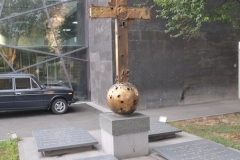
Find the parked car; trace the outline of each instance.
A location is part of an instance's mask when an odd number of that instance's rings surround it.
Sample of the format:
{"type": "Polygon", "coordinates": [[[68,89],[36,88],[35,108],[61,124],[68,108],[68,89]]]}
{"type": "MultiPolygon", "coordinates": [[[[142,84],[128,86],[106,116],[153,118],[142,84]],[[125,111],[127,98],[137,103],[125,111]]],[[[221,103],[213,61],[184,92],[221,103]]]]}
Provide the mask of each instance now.
{"type": "Polygon", "coordinates": [[[74,92],[72,89],[65,87],[47,87],[40,83],[37,78],[36,78],[31,74],[0,74],[0,111],[23,110],[41,109],[45,109],[52,110],[52,112],[58,114],[62,114],[66,112],[70,104],[75,102],[74,98],[74,92]]]}

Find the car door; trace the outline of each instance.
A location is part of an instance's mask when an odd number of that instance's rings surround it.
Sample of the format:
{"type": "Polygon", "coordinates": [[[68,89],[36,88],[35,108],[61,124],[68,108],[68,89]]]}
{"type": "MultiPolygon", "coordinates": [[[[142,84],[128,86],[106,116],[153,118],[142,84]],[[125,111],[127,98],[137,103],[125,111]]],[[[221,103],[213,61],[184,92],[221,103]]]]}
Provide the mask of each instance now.
{"type": "Polygon", "coordinates": [[[16,108],[20,109],[27,108],[37,108],[44,107],[43,104],[43,92],[39,85],[31,78],[27,77],[18,77],[20,78],[15,78],[15,104],[16,108]]]}
{"type": "Polygon", "coordinates": [[[0,77],[0,110],[5,110],[14,108],[14,104],[15,96],[13,86],[13,80],[10,76],[9,78],[5,77],[7,78],[2,77],[1,79],[0,77]]]}

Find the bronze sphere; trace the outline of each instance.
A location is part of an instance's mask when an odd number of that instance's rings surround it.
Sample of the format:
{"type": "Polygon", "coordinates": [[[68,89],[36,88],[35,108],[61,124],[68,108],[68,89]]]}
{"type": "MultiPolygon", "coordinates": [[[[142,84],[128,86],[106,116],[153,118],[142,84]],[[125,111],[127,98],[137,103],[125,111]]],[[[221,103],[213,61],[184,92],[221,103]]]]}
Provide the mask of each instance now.
{"type": "Polygon", "coordinates": [[[139,105],[139,93],[136,87],[130,83],[128,82],[125,82],[121,83],[117,83],[112,86],[108,91],[107,96],[107,103],[110,109],[115,113],[121,115],[127,115],[132,113],[136,110],[138,105],[139,105]]]}

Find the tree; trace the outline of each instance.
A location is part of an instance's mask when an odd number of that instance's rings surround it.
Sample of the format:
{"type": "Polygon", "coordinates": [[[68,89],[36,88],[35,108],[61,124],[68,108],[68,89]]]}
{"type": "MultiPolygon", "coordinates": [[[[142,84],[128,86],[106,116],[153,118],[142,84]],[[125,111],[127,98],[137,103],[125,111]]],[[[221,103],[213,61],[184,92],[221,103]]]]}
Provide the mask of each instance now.
{"type": "Polygon", "coordinates": [[[157,10],[157,17],[161,17],[167,20],[166,28],[167,26],[166,32],[169,33],[173,37],[178,37],[182,36],[183,38],[188,39],[200,34],[200,29],[205,22],[210,22],[217,21],[228,22],[232,24],[233,28],[238,29],[240,28],[240,0],[153,0],[155,5],[160,6],[161,10],[157,10]]]}
{"type": "MultiPolygon", "coordinates": [[[[18,46],[19,40],[22,36],[27,36],[28,33],[32,30],[34,22],[39,20],[40,17],[39,14],[25,14],[27,15],[18,16],[11,19],[7,19],[0,22],[0,34],[4,37],[5,41],[8,45],[18,46]]],[[[22,12],[28,11],[25,9],[28,8],[33,9],[38,7],[39,5],[39,1],[35,0],[13,0],[11,1],[7,1],[3,4],[4,8],[1,14],[1,18],[2,17],[14,16],[22,12]]],[[[1,45],[0,50],[2,53],[6,58],[11,65],[13,65],[16,58],[17,53],[15,48],[11,48],[3,47],[1,45]]]]}
{"type": "MultiPolygon", "coordinates": [[[[46,14],[44,10],[39,10],[28,13],[24,12],[42,7],[41,1],[37,0],[11,0],[7,1],[4,1],[2,13],[0,13],[1,17],[5,19],[0,21],[0,34],[3,38],[3,42],[0,42],[4,45],[6,44],[10,46],[20,46],[18,45],[29,46],[36,45],[38,42],[31,40],[37,38],[33,36],[39,35],[39,30],[43,30],[43,34],[45,34],[45,40],[47,45],[48,43],[48,48],[50,52],[58,53],[57,48],[57,43],[60,44],[65,40],[60,36],[59,37],[60,30],[61,25],[65,22],[65,17],[69,10],[73,8],[75,3],[64,3],[53,6],[48,8],[49,19],[50,19],[52,26],[51,26],[46,14]],[[52,31],[54,30],[55,36],[53,35],[52,31]]],[[[4,47],[0,45],[0,51],[11,65],[16,64],[17,59],[16,58],[18,53],[15,48],[8,47],[4,47]]]]}

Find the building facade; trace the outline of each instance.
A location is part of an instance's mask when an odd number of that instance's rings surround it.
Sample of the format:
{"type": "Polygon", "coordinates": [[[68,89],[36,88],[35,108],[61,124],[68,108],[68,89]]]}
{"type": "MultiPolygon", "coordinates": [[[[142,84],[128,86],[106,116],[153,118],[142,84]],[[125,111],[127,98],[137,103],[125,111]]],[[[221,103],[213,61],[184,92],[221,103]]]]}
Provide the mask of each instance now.
{"type": "MultiPolygon", "coordinates": [[[[233,29],[229,24],[223,23],[209,23],[203,25],[200,36],[189,40],[184,40],[180,38],[170,38],[170,35],[164,32],[166,23],[165,19],[155,18],[157,8],[152,8],[152,19],[149,21],[135,20],[128,29],[129,37],[129,50],[130,82],[138,88],[140,93],[140,104],[139,109],[158,108],[164,106],[170,106],[194,104],[212,102],[231,100],[238,98],[238,42],[240,38],[240,32],[233,29]]],[[[114,82],[115,76],[115,59],[114,54],[115,50],[114,43],[114,20],[108,19],[95,19],[89,21],[89,47],[90,67],[91,101],[106,108],[106,92],[114,82]]],[[[95,5],[106,6],[109,0],[89,0],[87,3],[95,5]]],[[[134,6],[135,1],[128,1],[129,6],[134,6]]]]}
{"type": "Polygon", "coordinates": [[[1,0],[0,13],[0,73],[29,73],[33,74],[43,83],[48,86],[65,86],[73,88],[75,91],[75,95],[78,100],[84,100],[89,99],[88,94],[88,61],[86,31],[86,24],[85,20],[86,10],[85,1],[69,0],[1,0]]]}
{"type": "MultiPolygon", "coordinates": [[[[114,20],[110,19],[90,19],[88,9],[91,4],[96,5],[106,6],[110,0],[0,0],[0,73],[29,73],[33,74],[43,83],[48,86],[66,86],[74,89],[76,98],[81,101],[89,100],[101,106],[106,107],[106,91],[114,84],[115,74],[115,63],[114,24],[114,20]]],[[[229,24],[219,23],[204,24],[200,36],[187,41],[180,38],[174,39],[164,32],[166,23],[164,19],[155,18],[155,9],[152,9],[152,19],[149,21],[135,20],[129,28],[129,50],[130,82],[138,88],[141,97],[139,109],[157,108],[163,106],[182,105],[202,103],[217,101],[237,99],[238,83],[238,42],[240,38],[240,32],[233,29],[229,24]]],[[[128,1],[129,5],[133,6],[134,1],[128,1]]]]}

